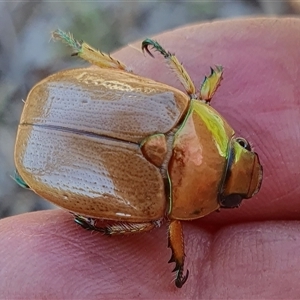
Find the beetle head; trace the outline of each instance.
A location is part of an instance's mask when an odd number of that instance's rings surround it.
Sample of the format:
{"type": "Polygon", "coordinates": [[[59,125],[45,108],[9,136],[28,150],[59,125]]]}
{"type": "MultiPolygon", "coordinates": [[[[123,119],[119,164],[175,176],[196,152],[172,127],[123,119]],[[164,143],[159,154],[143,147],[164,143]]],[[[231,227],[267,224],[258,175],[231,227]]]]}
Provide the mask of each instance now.
{"type": "Polygon", "coordinates": [[[225,171],[223,183],[219,197],[219,203],[222,208],[229,208],[238,207],[243,199],[248,199],[255,195],[259,190],[261,185],[263,170],[258,157],[257,153],[253,152],[249,143],[245,139],[232,137],[230,144],[227,166],[225,171]]]}

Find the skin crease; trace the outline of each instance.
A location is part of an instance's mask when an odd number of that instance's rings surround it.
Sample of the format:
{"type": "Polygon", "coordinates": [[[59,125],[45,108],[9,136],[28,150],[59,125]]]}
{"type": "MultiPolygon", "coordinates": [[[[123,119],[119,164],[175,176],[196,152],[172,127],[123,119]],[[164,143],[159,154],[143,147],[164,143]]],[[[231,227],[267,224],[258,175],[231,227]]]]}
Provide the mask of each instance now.
{"type": "MultiPolygon", "coordinates": [[[[299,182],[300,178],[298,149],[300,141],[299,120],[300,88],[299,81],[300,41],[297,37],[300,33],[300,19],[259,19],[230,20],[201,25],[195,25],[170,32],[155,37],[167,50],[174,52],[186,68],[197,87],[201,83],[205,74],[209,74],[209,66],[219,64],[224,66],[224,79],[211,104],[228,120],[238,134],[248,139],[258,153],[264,169],[264,180],[260,193],[252,199],[245,200],[239,209],[223,210],[196,221],[183,223],[186,247],[186,267],[190,272],[190,277],[182,289],[177,289],[171,281],[174,276],[170,273],[175,264],[167,264],[171,254],[167,246],[166,225],[149,233],[108,238],[98,233],[88,232],[73,224],[71,216],[62,210],[58,210],[30,213],[0,220],[0,296],[6,299],[116,299],[294,299],[300,296],[300,227],[299,182]]],[[[155,58],[145,57],[132,47],[128,47],[116,53],[115,57],[121,60],[137,73],[182,89],[180,84],[166,67],[161,56],[154,52],[155,58]]]]}

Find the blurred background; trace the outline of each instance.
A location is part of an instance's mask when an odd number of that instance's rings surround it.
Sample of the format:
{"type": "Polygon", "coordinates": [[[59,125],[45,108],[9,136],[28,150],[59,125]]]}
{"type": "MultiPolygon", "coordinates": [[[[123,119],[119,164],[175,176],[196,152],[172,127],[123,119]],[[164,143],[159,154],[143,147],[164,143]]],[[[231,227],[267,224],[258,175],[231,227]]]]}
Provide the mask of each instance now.
{"type": "Polygon", "coordinates": [[[79,39],[83,39],[95,47],[105,52],[111,52],[136,40],[151,36],[161,32],[191,23],[223,18],[230,18],[265,15],[292,15],[296,17],[300,12],[300,1],[272,1],[246,0],[224,1],[195,1],[191,2],[181,1],[93,1],[62,1],[58,2],[41,0],[25,2],[0,1],[0,149],[0,218],[30,211],[49,208],[51,204],[38,198],[33,192],[23,189],[17,185],[11,177],[14,173],[13,149],[16,132],[23,105],[22,99],[26,99],[27,94],[33,85],[50,74],[62,69],[71,67],[82,66],[82,61],[70,57],[70,51],[63,46],[50,42],[50,32],[57,28],[72,32],[79,39]]]}

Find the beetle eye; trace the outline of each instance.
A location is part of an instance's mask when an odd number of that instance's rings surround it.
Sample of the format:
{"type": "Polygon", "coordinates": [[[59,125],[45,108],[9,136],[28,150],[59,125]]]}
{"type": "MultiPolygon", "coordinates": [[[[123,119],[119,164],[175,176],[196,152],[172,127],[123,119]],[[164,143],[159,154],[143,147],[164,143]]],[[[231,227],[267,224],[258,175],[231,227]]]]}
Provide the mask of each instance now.
{"type": "Polygon", "coordinates": [[[251,151],[251,147],[247,140],[243,138],[240,137],[235,140],[239,143],[240,147],[241,146],[246,149],[246,150],[251,151]]]}
{"type": "Polygon", "coordinates": [[[234,208],[239,207],[244,197],[242,196],[244,195],[234,194],[230,194],[220,199],[219,201],[221,208],[234,208]]]}

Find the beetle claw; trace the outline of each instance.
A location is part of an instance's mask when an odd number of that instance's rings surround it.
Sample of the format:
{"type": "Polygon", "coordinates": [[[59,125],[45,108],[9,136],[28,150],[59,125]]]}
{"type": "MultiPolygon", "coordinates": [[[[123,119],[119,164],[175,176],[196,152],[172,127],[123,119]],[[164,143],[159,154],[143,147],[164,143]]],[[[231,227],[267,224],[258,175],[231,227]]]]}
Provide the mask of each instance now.
{"type": "Polygon", "coordinates": [[[177,288],[180,288],[184,285],[188,278],[189,274],[189,270],[187,270],[185,275],[183,277],[182,273],[182,269],[181,272],[179,271],[175,280],[175,284],[177,288]]]}
{"type": "Polygon", "coordinates": [[[74,222],[79,225],[86,230],[95,230],[95,228],[94,224],[93,224],[91,219],[78,215],[74,215],[74,222]]]}
{"type": "Polygon", "coordinates": [[[143,53],[145,50],[150,56],[154,58],[154,56],[151,52],[148,47],[151,46],[153,46],[153,43],[150,43],[151,40],[147,39],[143,41],[142,44],[142,49],[143,53]]]}
{"type": "Polygon", "coordinates": [[[189,274],[189,270],[187,270],[185,275],[183,275],[184,267],[180,262],[176,261],[173,255],[172,254],[170,261],[169,259],[169,264],[170,262],[174,262],[176,263],[175,268],[171,271],[173,272],[177,272],[175,280],[175,283],[176,287],[180,288],[184,285],[188,278],[189,274]]]}
{"type": "Polygon", "coordinates": [[[160,53],[165,57],[163,58],[168,58],[172,56],[172,54],[171,53],[166,51],[157,41],[152,40],[148,38],[142,42],[142,51],[146,50],[146,51],[151,57],[155,57],[153,55],[148,48],[150,45],[154,49],[160,53]]]}

